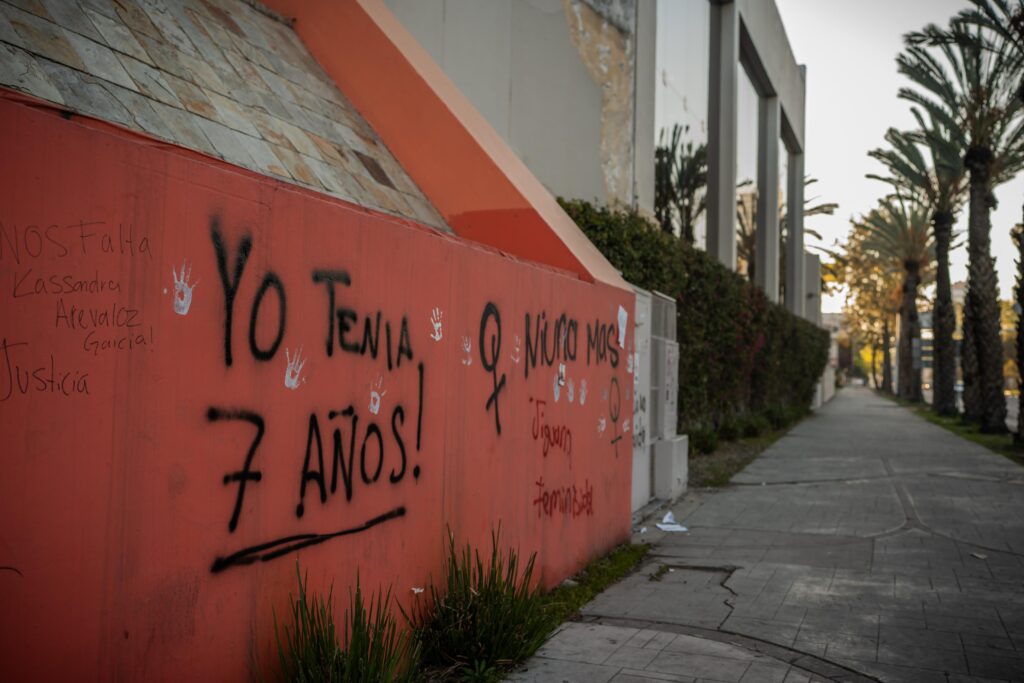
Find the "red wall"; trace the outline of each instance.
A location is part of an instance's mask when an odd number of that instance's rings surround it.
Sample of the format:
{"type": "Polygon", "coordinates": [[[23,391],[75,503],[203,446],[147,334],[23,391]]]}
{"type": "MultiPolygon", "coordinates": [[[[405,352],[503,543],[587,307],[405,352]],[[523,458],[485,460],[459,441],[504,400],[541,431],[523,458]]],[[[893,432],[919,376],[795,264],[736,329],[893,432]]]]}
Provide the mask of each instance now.
{"type": "Polygon", "coordinates": [[[548,586],[629,535],[630,441],[627,434],[632,385],[618,341],[617,309],[632,310],[632,294],[508,257],[392,217],[363,210],[84,119],[67,119],[9,98],[0,100],[0,456],[0,672],[5,680],[241,680],[251,678],[251,663],[273,653],[273,611],[284,612],[298,560],[317,590],[332,585],[343,602],[358,570],[365,588],[391,587],[403,602],[440,571],[446,525],[459,540],[484,545],[499,522],[506,542],[538,556],[548,586]],[[317,270],[345,272],[350,284],[336,283],[333,310],[317,270]],[[546,323],[546,347],[530,362],[535,327],[526,328],[526,316],[546,323]],[[380,321],[377,358],[362,348],[365,320],[380,321]],[[286,386],[288,359],[300,346],[305,362],[295,389],[286,386]],[[193,290],[186,315],[175,286],[183,266],[193,290]],[[318,442],[309,436],[314,418],[322,440],[325,503],[320,500],[318,442]],[[342,443],[342,465],[332,492],[335,437],[342,443]],[[559,362],[566,365],[566,383],[554,397],[559,362]],[[438,342],[431,319],[435,308],[442,322],[438,342]],[[252,245],[238,275],[242,241],[252,245]],[[229,325],[226,291],[236,288],[229,325]],[[218,264],[217,234],[223,246],[223,275],[218,264]],[[351,456],[351,500],[344,483],[351,456]],[[587,343],[598,327],[605,331],[598,344],[587,343]]]}

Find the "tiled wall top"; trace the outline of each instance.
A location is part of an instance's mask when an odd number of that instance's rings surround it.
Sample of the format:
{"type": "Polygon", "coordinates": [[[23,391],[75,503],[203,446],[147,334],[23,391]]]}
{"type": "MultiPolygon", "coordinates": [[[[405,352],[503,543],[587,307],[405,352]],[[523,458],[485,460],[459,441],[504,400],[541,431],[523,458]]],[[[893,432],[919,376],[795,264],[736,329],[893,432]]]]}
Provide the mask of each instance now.
{"type": "Polygon", "coordinates": [[[445,222],[376,135],[316,63],[290,27],[252,0],[0,0],[0,84],[62,105],[77,112],[129,127],[243,167],[335,196],[354,203],[412,219],[448,231],[445,222]]]}

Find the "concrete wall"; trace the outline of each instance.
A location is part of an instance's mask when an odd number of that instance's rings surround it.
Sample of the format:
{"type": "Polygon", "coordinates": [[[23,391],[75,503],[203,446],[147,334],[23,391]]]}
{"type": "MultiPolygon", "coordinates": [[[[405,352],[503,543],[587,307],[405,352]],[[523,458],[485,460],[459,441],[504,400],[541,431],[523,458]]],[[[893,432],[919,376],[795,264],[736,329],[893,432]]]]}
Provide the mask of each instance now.
{"type": "Polygon", "coordinates": [[[537,556],[542,582],[553,584],[629,535],[631,378],[623,358],[632,332],[632,293],[502,255],[494,250],[287,185],[99,123],[0,97],[0,189],[0,427],[4,434],[0,488],[0,661],[8,680],[137,680],[250,680],[274,653],[274,612],[284,615],[298,560],[315,591],[333,589],[342,602],[357,573],[368,591],[390,586],[406,607],[414,598],[410,589],[440,576],[446,526],[462,541],[485,545],[499,523],[505,542],[537,556]]]}
{"type": "Polygon", "coordinates": [[[804,150],[805,108],[805,79],[796,61],[775,2],[762,0],[734,0],[737,5],[743,26],[756,52],[758,60],[770,85],[769,95],[777,96],[785,119],[793,135],[793,139],[789,141],[790,151],[797,152],[804,150]]]}
{"type": "Polygon", "coordinates": [[[593,0],[385,0],[388,7],[516,153],[553,194],[629,206],[638,192],[643,209],[653,210],[653,9],[648,1],[640,22],[651,38],[644,41],[641,58],[651,66],[640,84],[635,83],[637,0],[598,1],[593,0]],[[635,87],[643,91],[642,120],[634,125],[635,87]],[[643,145],[633,145],[640,134],[645,136],[643,145]]]}

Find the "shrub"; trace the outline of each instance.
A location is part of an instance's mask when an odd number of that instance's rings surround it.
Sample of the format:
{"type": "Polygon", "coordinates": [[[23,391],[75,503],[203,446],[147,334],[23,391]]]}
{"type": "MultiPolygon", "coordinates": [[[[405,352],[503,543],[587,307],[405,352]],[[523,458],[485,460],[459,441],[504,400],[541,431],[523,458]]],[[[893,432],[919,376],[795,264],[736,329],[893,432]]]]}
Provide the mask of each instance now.
{"type": "Polygon", "coordinates": [[[699,452],[705,454],[709,454],[715,451],[718,445],[719,436],[716,430],[709,428],[698,428],[691,431],[689,435],[689,446],[699,452]]]}
{"type": "Polygon", "coordinates": [[[702,251],[670,235],[635,213],[597,208],[586,202],[560,200],[562,205],[588,237],[631,284],[672,295],[677,303],[677,338],[680,349],[679,367],[678,430],[689,434],[694,445],[711,443],[701,430],[736,432],[737,421],[752,415],[766,415],[773,425],[785,426],[792,415],[805,413],[828,358],[828,332],[769,301],[761,290],[702,251]]]}
{"type": "Polygon", "coordinates": [[[345,619],[346,648],[342,648],[338,639],[333,613],[333,587],[326,598],[307,592],[307,579],[302,576],[297,567],[299,590],[298,597],[291,600],[291,626],[279,627],[275,618],[275,628],[280,668],[280,680],[297,683],[369,683],[379,681],[412,681],[416,673],[418,647],[409,634],[400,630],[390,608],[391,592],[371,600],[368,606],[364,601],[358,578],[345,619]]]}
{"type": "Polygon", "coordinates": [[[729,441],[734,441],[742,435],[743,429],[743,425],[735,419],[731,418],[726,418],[721,424],[718,430],[718,435],[722,440],[729,441]]]}
{"type": "Polygon", "coordinates": [[[441,589],[431,584],[429,601],[415,605],[411,620],[422,651],[422,662],[464,679],[489,681],[500,679],[502,670],[526,659],[541,646],[556,625],[544,602],[540,588],[531,586],[536,556],[532,554],[522,570],[517,552],[511,548],[504,557],[499,550],[500,532],[492,533],[492,550],[487,563],[467,545],[461,550],[457,549],[453,535],[449,532],[448,556],[445,563],[445,581],[441,589]]]}
{"type": "Polygon", "coordinates": [[[749,438],[754,438],[771,430],[772,426],[767,418],[762,415],[756,415],[748,418],[744,425],[743,432],[743,436],[749,438]]]}

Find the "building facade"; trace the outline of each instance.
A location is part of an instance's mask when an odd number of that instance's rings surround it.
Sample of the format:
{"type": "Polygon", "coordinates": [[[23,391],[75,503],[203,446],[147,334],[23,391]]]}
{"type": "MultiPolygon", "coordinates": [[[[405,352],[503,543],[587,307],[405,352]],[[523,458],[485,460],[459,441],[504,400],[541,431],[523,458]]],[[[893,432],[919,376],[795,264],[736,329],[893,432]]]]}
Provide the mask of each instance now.
{"type": "Polygon", "coordinates": [[[756,281],[772,299],[820,324],[820,271],[803,247],[804,132],[806,68],[796,62],[775,3],[758,0],[527,0],[385,0],[400,22],[554,195],[653,212],[655,147],[667,141],[673,125],[682,127],[682,143],[707,148],[708,182],[703,196],[707,209],[698,219],[697,243],[730,268],[749,268],[737,260],[737,235],[744,199],[748,199],[757,264],[756,281]]]}

